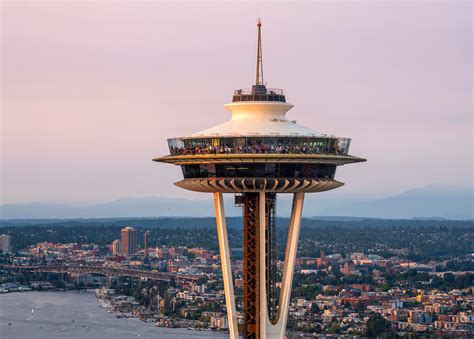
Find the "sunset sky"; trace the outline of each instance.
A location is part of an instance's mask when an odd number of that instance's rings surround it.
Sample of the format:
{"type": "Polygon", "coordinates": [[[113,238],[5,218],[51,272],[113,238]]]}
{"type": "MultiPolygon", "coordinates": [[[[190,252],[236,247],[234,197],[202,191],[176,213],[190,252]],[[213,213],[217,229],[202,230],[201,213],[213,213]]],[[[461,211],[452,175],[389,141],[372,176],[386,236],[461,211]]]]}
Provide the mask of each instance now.
{"type": "Polygon", "coordinates": [[[168,153],[166,139],[195,132],[220,123],[231,117],[222,106],[230,101],[234,89],[250,87],[254,79],[257,16],[262,16],[264,72],[269,87],[283,88],[288,101],[296,106],[287,114],[289,119],[322,132],[352,138],[350,153],[368,159],[367,163],[338,168],[337,179],[347,184],[333,195],[382,197],[433,183],[472,185],[473,164],[472,5],[471,1],[335,2],[224,3],[96,2],[3,2],[1,6],[1,155],[1,203],[41,202],[95,202],[127,197],[159,196],[197,198],[201,197],[173,186],[181,177],[180,168],[169,165],[154,163],[150,159],[168,153]]]}

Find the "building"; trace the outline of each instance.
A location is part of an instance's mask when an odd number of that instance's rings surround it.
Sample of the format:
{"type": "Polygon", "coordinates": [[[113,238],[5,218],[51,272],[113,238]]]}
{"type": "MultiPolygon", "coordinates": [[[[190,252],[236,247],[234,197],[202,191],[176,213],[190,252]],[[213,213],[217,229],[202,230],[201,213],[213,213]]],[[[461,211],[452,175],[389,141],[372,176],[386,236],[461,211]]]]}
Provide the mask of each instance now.
{"type": "Polygon", "coordinates": [[[117,239],[112,242],[112,254],[115,255],[120,255],[121,253],[121,241],[117,239]]]}
{"type": "Polygon", "coordinates": [[[0,235],[0,252],[3,253],[10,253],[11,251],[11,236],[7,234],[4,234],[0,235]]]}
{"type": "Polygon", "coordinates": [[[223,314],[217,313],[219,314],[212,315],[210,320],[210,324],[211,328],[215,328],[219,329],[224,330],[228,328],[228,321],[227,317],[223,314]]]}
{"type": "Polygon", "coordinates": [[[355,267],[352,262],[345,262],[343,266],[340,268],[340,272],[344,275],[350,275],[354,273],[355,267]]]}
{"type": "Polygon", "coordinates": [[[126,227],[121,230],[121,251],[122,255],[132,255],[136,253],[137,247],[137,230],[131,227],[126,227]]]}
{"type": "Polygon", "coordinates": [[[181,166],[184,178],[174,185],[192,191],[213,193],[225,292],[230,338],[239,338],[226,223],[223,201],[223,193],[236,194],[235,204],[243,207],[243,311],[244,317],[243,338],[282,338],[285,334],[303,204],[305,193],[322,192],[341,187],[343,183],[335,180],[336,166],[366,161],[348,154],[351,140],[322,133],[299,125],[294,121],[287,119],[286,114],[294,105],[287,103],[283,90],[267,88],[263,78],[261,24],[260,19],[257,24],[258,38],[255,82],[251,89],[239,89],[235,91],[231,103],[224,106],[232,115],[230,121],[190,135],[168,139],[170,154],[153,160],[181,166]],[[277,281],[276,267],[275,232],[276,198],[279,193],[293,194],[293,204],[290,221],[284,267],[281,282],[277,281]],[[281,283],[281,291],[276,287],[281,283]]]}

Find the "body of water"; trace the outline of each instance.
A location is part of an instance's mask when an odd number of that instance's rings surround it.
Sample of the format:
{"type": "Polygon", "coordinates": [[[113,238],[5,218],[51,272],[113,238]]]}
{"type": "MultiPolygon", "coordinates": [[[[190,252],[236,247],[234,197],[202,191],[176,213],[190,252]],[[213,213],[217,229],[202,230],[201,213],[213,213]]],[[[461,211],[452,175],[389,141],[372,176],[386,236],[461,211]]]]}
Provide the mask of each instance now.
{"type": "Polygon", "coordinates": [[[193,331],[185,329],[173,329],[156,327],[151,323],[146,323],[134,318],[116,318],[115,313],[109,313],[100,308],[93,292],[85,292],[70,291],[66,292],[15,292],[0,295],[0,338],[4,339],[77,338],[102,338],[106,339],[131,338],[164,338],[185,339],[194,338],[199,339],[224,338],[229,336],[223,333],[208,331],[193,331]]]}

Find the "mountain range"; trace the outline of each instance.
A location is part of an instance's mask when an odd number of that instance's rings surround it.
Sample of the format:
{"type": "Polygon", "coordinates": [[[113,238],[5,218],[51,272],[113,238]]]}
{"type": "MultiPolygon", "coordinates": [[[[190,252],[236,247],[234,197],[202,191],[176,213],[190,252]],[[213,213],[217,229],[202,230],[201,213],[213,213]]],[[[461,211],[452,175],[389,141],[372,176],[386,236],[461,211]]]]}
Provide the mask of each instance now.
{"type": "MultiPolygon", "coordinates": [[[[407,191],[400,194],[380,199],[327,199],[322,194],[308,195],[304,208],[304,217],[326,216],[341,217],[360,217],[402,219],[418,218],[463,220],[474,219],[474,210],[473,187],[454,186],[439,184],[434,184],[427,186],[407,191]]],[[[0,219],[43,219],[54,218],[58,219],[79,218],[105,218],[112,217],[116,218],[139,217],[202,217],[213,216],[212,195],[206,195],[207,200],[192,200],[176,198],[153,197],[141,198],[122,198],[112,202],[82,205],[35,202],[29,203],[0,205],[0,219]]],[[[282,216],[289,215],[291,204],[290,195],[283,195],[278,201],[278,213],[282,216]]],[[[241,216],[241,209],[233,207],[233,195],[228,195],[225,200],[227,216],[241,216]]]]}

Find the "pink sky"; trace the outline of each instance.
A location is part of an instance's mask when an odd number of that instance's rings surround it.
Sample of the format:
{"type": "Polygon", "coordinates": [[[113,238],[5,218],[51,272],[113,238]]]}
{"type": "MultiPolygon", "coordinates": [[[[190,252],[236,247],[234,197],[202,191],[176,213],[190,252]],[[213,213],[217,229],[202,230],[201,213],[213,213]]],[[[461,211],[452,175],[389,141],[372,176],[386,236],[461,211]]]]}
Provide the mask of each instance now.
{"type": "Polygon", "coordinates": [[[472,6],[470,2],[406,2],[332,2],[302,3],[212,3],[92,2],[78,3],[56,2],[2,2],[1,145],[1,203],[37,201],[102,201],[125,197],[159,196],[202,197],[174,187],[171,183],[181,178],[181,169],[169,165],[153,163],[152,158],[167,153],[166,138],[198,131],[227,120],[229,116],[222,105],[230,101],[233,89],[250,87],[254,77],[257,9],[263,20],[263,50],[265,79],[270,87],[284,88],[289,102],[296,106],[287,116],[301,124],[323,132],[352,138],[351,153],[368,159],[367,163],[341,167],[336,178],[347,183],[336,195],[384,196],[436,182],[458,185],[472,185],[473,162],[472,85],[472,6]]]}

